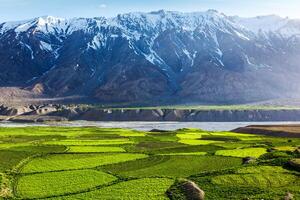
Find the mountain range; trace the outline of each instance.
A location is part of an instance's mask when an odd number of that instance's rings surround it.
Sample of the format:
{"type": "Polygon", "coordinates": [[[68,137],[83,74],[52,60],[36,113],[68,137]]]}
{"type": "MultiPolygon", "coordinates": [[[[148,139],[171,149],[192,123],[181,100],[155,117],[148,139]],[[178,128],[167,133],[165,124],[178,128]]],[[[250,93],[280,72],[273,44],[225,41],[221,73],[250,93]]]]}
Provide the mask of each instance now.
{"type": "Polygon", "coordinates": [[[57,98],[63,98],[73,96],[82,96],[91,99],[95,102],[122,103],[148,102],[153,103],[212,103],[216,104],[253,102],[281,98],[300,98],[300,20],[296,19],[283,18],[275,15],[246,18],[235,16],[228,16],[215,10],[209,10],[205,12],[184,13],[160,10],[148,13],[135,13],[121,14],[112,18],[99,17],[95,18],[81,18],[65,19],[48,16],[23,21],[0,23],[0,85],[1,89],[14,87],[38,97],[57,98]]]}

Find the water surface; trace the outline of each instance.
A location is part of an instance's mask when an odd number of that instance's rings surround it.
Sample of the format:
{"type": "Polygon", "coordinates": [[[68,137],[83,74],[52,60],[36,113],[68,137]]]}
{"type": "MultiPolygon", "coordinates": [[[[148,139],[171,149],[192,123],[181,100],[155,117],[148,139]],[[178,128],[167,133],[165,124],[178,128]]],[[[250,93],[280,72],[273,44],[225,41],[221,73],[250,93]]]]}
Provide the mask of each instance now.
{"type": "Polygon", "coordinates": [[[126,128],[145,131],[148,131],[152,129],[169,130],[174,130],[182,128],[197,128],[210,131],[229,131],[237,128],[246,126],[251,125],[276,125],[281,124],[279,125],[294,124],[300,124],[300,120],[299,122],[102,122],[80,121],[73,121],[71,122],[63,122],[47,124],[48,123],[24,123],[4,122],[0,122],[0,127],[17,127],[40,126],[51,126],[74,127],[81,127],[90,126],[108,128],[126,128]]]}

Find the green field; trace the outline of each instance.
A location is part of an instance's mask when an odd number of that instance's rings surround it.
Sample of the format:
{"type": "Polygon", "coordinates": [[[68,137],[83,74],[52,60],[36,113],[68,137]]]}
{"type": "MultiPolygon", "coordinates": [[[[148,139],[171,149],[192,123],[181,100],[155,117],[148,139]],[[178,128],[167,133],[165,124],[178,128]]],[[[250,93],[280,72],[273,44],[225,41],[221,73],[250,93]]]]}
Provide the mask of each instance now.
{"type": "Polygon", "coordinates": [[[67,171],[59,172],[45,173],[29,175],[22,176],[18,179],[17,183],[17,187],[16,191],[18,196],[26,198],[40,198],[50,196],[60,195],[73,193],[87,190],[91,188],[109,183],[116,180],[117,178],[111,175],[107,174],[103,172],[92,170],[79,170],[77,171],[67,171]]]}
{"type": "Polygon", "coordinates": [[[101,153],[110,152],[126,152],[125,149],[124,149],[120,147],[114,147],[108,146],[110,147],[96,146],[70,146],[67,152],[71,152],[76,153],[74,152],[81,153],[101,153]]]}
{"type": "Polygon", "coordinates": [[[168,199],[165,193],[168,188],[175,182],[171,179],[159,178],[145,178],[143,179],[139,179],[135,180],[127,181],[110,186],[97,190],[91,192],[83,193],[76,195],[72,195],[64,197],[52,198],[52,200],[62,200],[83,199],[90,199],[109,200],[113,199],[132,200],[166,200],[168,199]]]}
{"type": "Polygon", "coordinates": [[[35,158],[28,162],[20,171],[23,173],[47,172],[55,171],[81,169],[87,169],[94,168],[98,166],[116,163],[143,158],[147,157],[147,155],[141,154],[117,153],[107,153],[103,154],[54,154],[41,157],[35,158]]]}
{"type": "Polygon", "coordinates": [[[296,181],[297,177],[293,175],[285,174],[286,175],[280,174],[237,174],[239,175],[233,174],[235,175],[224,175],[218,176],[212,179],[212,183],[219,185],[238,185],[241,187],[248,187],[246,186],[253,187],[258,187],[262,188],[273,187],[278,187],[287,185],[296,181]]]}
{"type": "Polygon", "coordinates": [[[244,157],[255,157],[257,158],[262,155],[268,152],[267,151],[265,148],[244,148],[246,149],[242,149],[226,150],[220,150],[216,151],[215,155],[226,156],[239,157],[243,158],[244,157]]]}
{"type": "Polygon", "coordinates": [[[186,177],[190,176],[199,172],[203,172],[212,171],[230,168],[239,166],[242,164],[241,159],[235,158],[231,158],[212,156],[203,156],[187,155],[185,156],[180,155],[176,156],[166,156],[166,158],[160,158],[165,161],[150,167],[144,168],[140,168],[140,164],[137,164],[141,161],[134,161],[125,163],[127,166],[123,163],[107,166],[107,169],[110,169],[114,173],[126,177],[132,177],[136,178],[147,177],[170,177],[168,178],[177,177],[186,177]],[[136,165],[136,168],[132,167],[136,165]]]}
{"type": "Polygon", "coordinates": [[[132,144],[133,142],[127,139],[111,139],[109,140],[70,140],[54,141],[44,142],[44,144],[53,145],[57,145],[74,146],[91,146],[108,145],[115,145],[128,144],[132,144]]]}
{"type": "Polygon", "coordinates": [[[48,199],[52,200],[91,199],[117,199],[124,200],[189,199],[187,192],[183,190],[180,184],[181,180],[191,180],[204,190],[208,200],[274,199],[283,199],[287,192],[293,193],[294,199],[300,199],[300,184],[298,168],[289,164],[292,159],[296,165],[300,157],[298,149],[300,145],[300,139],[294,138],[280,138],[228,132],[211,132],[194,129],[184,129],[166,132],[145,132],[123,129],[85,127],[81,128],[73,127],[27,127],[25,128],[0,128],[0,199],[48,199]],[[251,157],[251,163],[244,163],[246,157],[251,157]]]}

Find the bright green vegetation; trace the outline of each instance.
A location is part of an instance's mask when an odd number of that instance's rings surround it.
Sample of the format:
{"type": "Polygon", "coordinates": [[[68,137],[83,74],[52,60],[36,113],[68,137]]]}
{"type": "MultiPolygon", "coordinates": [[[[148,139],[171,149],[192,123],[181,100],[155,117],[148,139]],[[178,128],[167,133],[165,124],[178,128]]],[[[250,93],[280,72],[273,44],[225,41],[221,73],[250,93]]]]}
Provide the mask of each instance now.
{"type": "Polygon", "coordinates": [[[227,142],[225,143],[221,143],[215,144],[216,146],[221,147],[228,149],[238,149],[245,148],[249,147],[248,148],[252,146],[254,144],[249,143],[233,142],[227,142]]]}
{"type": "Polygon", "coordinates": [[[171,155],[176,156],[177,154],[177,156],[181,155],[181,156],[196,155],[203,155],[201,156],[207,155],[207,152],[188,152],[186,153],[174,153],[160,154],[161,155],[168,155],[173,156],[171,155]]]}
{"type": "Polygon", "coordinates": [[[209,133],[199,133],[201,134],[197,133],[193,133],[194,132],[190,133],[180,133],[176,135],[177,137],[183,140],[188,139],[199,139],[204,135],[209,135],[209,133]]]}
{"type": "Polygon", "coordinates": [[[228,174],[224,175],[216,176],[211,179],[212,183],[220,186],[221,187],[236,186],[238,190],[238,188],[251,188],[255,189],[259,191],[263,190],[266,192],[257,192],[262,194],[263,198],[266,198],[270,193],[274,195],[278,193],[284,196],[284,191],[289,191],[296,195],[299,195],[299,191],[300,185],[299,175],[293,173],[288,170],[281,168],[283,167],[269,166],[257,166],[255,167],[248,167],[242,168],[236,171],[236,174],[228,174]],[[280,193],[280,188],[282,189],[280,193]]]}
{"type": "Polygon", "coordinates": [[[85,191],[91,188],[105,184],[109,183],[116,180],[117,178],[111,175],[107,174],[103,172],[92,170],[80,170],[78,171],[71,171],[57,172],[37,174],[21,176],[17,183],[17,195],[23,198],[36,198],[49,197],[59,195],[68,194],[76,192],[85,191]]]}
{"type": "Polygon", "coordinates": [[[197,172],[202,172],[211,171],[229,168],[235,167],[241,165],[241,159],[237,158],[231,158],[212,156],[192,156],[190,155],[186,156],[168,156],[160,159],[165,161],[153,166],[144,168],[140,168],[139,161],[135,161],[128,163],[124,166],[125,164],[120,163],[120,165],[116,164],[108,167],[111,171],[119,175],[126,177],[158,177],[156,176],[163,177],[187,177],[194,174],[197,174],[197,172]]]}
{"type": "Polygon", "coordinates": [[[191,180],[198,184],[205,192],[207,200],[276,199],[282,199],[287,192],[293,193],[295,199],[300,199],[300,187],[298,162],[300,158],[297,149],[300,145],[300,139],[294,138],[280,138],[228,132],[212,132],[195,129],[181,129],[176,131],[162,132],[145,132],[123,129],[86,127],[82,128],[72,127],[28,127],[26,128],[0,128],[0,199],[51,199],[55,200],[64,199],[139,199],[143,200],[170,199],[186,199],[185,194],[179,184],[180,180],[186,179],[191,180]],[[257,157],[249,164],[244,163],[246,157],[257,157]]]}
{"type": "Polygon", "coordinates": [[[220,143],[220,141],[208,140],[202,140],[198,139],[200,140],[194,139],[185,139],[178,141],[184,144],[193,145],[205,145],[217,143],[220,143]]]}
{"type": "Polygon", "coordinates": [[[289,173],[289,170],[284,169],[284,168],[277,166],[253,166],[249,167],[246,167],[238,169],[237,172],[240,174],[265,174],[282,173],[289,173]]]}
{"type": "Polygon", "coordinates": [[[163,178],[143,178],[145,179],[140,179],[129,181],[124,182],[110,186],[97,190],[91,192],[85,193],[80,194],[62,198],[54,198],[57,199],[64,199],[68,200],[75,199],[90,199],[109,200],[113,199],[132,200],[167,200],[166,192],[169,187],[174,183],[174,180],[163,178]]]}
{"type": "Polygon", "coordinates": [[[125,152],[125,149],[124,149],[120,147],[114,147],[108,146],[110,147],[98,146],[70,146],[68,152],[76,153],[74,152],[81,153],[97,153],[114,152],[125,152]]]}
{"type": "Polygon", "coordinates": [[[240,186],[245,187],[249,186],[262,188],[271,187],[278,187],[287,185],[292,182],[295,182],[297,179],[297,177],[293,175],[287,174],[237,174],[239,175],[233,174],[235,175],[226,175],[218,176],[212,179],[212,183],[220,185],[236,185],[240,186]]]}
{"type": "Polygon", "coordinates": [[[58,145],[75,146],[90,146],[107,145],[115,145],[128,144],[132,144],[133,142],[128,139],[111,139],[109,140],[70,140],[54,141],[46,142],[43,144],[54,145],[58,145]]]}
{"type": "Polygon", "coordinates": [[[137,141],[137,143],[139,143],[134,146],[127,147],[128,152],[129,151],[147,153],[151,154],[154,153],[159,152],[165,149],[170,149],[184,147],[188,146],[183,144],[176,142],[178,141],[172,142],[167,141],[169,142],[164,141],[156,140],[153,138],[147,138],[150,140],[146,141],[137,141]]]}
{"type": "Polygon", "coordinates": [[[267,151],[265,148],[244,148],[246,149],[242,149],[226,150],[220,150],[216,152],[216,155],[226,156],[239,157],[243,158],[244,157],[256,157],[256,158],[268,152],[267,151]]]}
{"type": "Polygon", "coordinates": [[[278,146],[280,147],[276,147],[275,149],[281,151],[294,151],[298,148],[297,147],[287,146],[278,146]]]}
{"type": "Polygon", "coordinates": [[[21,169],[22,173],[46,172],[65,170],[78,169],[83,169],[94,168],[98,166],[133,160],[147,157],[147,155],[141,154],[117,153],[113,154],[59,154],[46,156],[33,159],[21,169]]]}
{"type": "Polygon", "coordinates": [[[126,132],[122,133],[122,132],[118,135],[125,137],[142,137],[147,135],[145,133],[135,132],[126,132]]]}
{"type": "Polygon", "coordinates": [[[156,149],[149,151],[150,153],[155,154],[172,154],[189,153],[199,153],[197,152],[205,153],[203,152],[210,153],[214,153],[215,151],[225,149],[222,147],[211,145],[181,145],[178,147],[170,147],[166,148],[156,149]]]}
{"type": "Polygon", "coordinates": [[[0,143],[0,150],[6,150],[11,148],[20,147],[28,146],[31,144],[23,143],[0,143]]]}
{"type": "Polygon", "coordinates": [[[193,130],[182,130],[176,135],[179,139],[179,142],[184,144],[191,145],[207,145],[212,144],[222,146],[225,142],[224,146],[225,146],[230,142],[236,144],[236,142],[241,141],[259,141],[261,138],[257,136],[248,134],[242,134],[227,132],[208,132],[198,131],[198,132],[192,129],[193,130]]]}

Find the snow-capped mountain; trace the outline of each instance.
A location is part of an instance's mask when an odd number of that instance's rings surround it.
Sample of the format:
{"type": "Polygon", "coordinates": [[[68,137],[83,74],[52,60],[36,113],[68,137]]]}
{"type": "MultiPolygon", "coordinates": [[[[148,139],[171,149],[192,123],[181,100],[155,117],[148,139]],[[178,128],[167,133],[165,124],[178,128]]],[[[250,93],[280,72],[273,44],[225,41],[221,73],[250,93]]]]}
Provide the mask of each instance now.
{"type": "Polygon", "coordinates": [[[203,12],[190,13],[170,12],[162,10],[157,12],[123,14],[113,18],[84,18],[64,19],[47,16],[25,21],[17,22],[0,23],[0,85],[5,86],[15,85],[25,87],[54,96],[62,96],[78,94],[93,97],[100,101],[132,102],[149,100],[154,101],[219,102],[241,102],[283,97],[299,94],[300,66],[299,62],[300,54],[300,20],[282,18],[274,15],[249,18],[242,18],[235,16],[227,16],[214,10],[203,12]]]}

